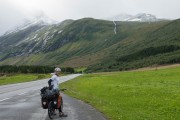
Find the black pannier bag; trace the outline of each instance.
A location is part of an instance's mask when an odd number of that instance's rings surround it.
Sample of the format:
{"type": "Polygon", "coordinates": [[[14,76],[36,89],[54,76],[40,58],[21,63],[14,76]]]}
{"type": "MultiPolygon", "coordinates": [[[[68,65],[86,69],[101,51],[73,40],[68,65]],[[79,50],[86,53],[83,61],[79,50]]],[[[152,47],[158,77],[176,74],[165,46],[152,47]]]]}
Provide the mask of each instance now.
{"type": "Polygon", "coordinates": [[[50,89],[49,91],[49,87],[44,87],[40,90],[41,92],[41,101],[42,107],[43,109],[47,109],[48,107],[48,103],[49,105],[50,98],[53,94],[53,93],[50,89]]]}
{"type": "Polygon", "coordinates": [[[41,98],[41,102],[42,106],[43,109],[47,109],[48,107],[49,102],[48,101],[46,98],[41,98]]]}

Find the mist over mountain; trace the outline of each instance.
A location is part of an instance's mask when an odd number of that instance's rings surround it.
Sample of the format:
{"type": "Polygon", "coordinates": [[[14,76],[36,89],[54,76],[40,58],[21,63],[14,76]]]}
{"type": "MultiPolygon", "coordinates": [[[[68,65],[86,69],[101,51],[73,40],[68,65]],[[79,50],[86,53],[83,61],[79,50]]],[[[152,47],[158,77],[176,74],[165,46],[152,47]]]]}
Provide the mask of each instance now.
{"type": "MultiPolygon", "coordinates": [[[[61,22],[59,21],[57,21],[50,18],[43,12],[42,11],[38,11],[34,13],[33,13],[28,17],[23,19],[23,21],[19,24],[8,30],[4,33],[5,35],[11,33],[11,32],[15,32],[23,29],[34,24],[38,24],[47,25],[57,24],[61,22]]],[[[105,19],[105,20],[116,21],[131,21],[131,22],[135,21],[140,22],[154,22],[162,20],[169,20],[167,19],[157,18],[155,15],[143,13],[141,13],[136,15],[124,14],[120,14],[112,17],[106,18],[105,19]]]]}
{"type": "Polygon", "coordinates": [[[121,14],[108,18],[107,19],[107,20],[116,21],[131,21],[134,22],[132,21],[143,22],[154,22],[162,20],[164,20],[166,19],[158,18],[154,15],[145,13],[141,13],[136,15],[125,14],[121,14]]]}
{"type": "Polygon", "coordinates": [[[34,15],[30,17],[23,20],[22,24],[20,24],[9,30],[4,33],[4,35],[8,35],[8,34],[17,32],[21,30],[23,30],[31,26],[37,25],[41,26],[45,26],[49,25],[58,24],[59,22],[52,19],[47,16],[42,12],[39,12],[34,15]]]}

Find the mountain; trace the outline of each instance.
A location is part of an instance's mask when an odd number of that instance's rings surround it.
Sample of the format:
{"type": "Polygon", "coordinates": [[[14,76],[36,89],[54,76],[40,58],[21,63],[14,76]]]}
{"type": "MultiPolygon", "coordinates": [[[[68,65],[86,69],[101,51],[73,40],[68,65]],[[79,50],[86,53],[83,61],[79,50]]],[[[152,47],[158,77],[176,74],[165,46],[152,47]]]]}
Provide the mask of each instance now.
{"type": "Polygon", "coordinates": [[[77,20],[66,20],[58,24],[48,25],[36,25],[26,28],[15,33],[11,33],[0,37],[0,65],[10,64],[13,65],[48,65],[52,66],[57,65],[65,67],[88,67],[87,72],[102,71],[112,71],[132,69],[153,65],[160,64],[170,64],[180,62],[180,38],[179,34],[180,28],[180,20],[168,21],[164,20],[150,23],[148,22],[137,22],[113,21],[99,20],[91,18],[84,18],[77,20]]]}
{"type": "Polygon", "coordinates": [[[27,55],[27,54],[36,53],[45,50],[48,45],[46,45],[48,41],[48,40],[52,39],[55,34],[60,34],[62,30],[58,30],[66,24],[67,24],[72,21],[71,20],[67,20],[59,24],[55,24],[49,25],[51,24],[46,24],[42,21],[36,21],[20,29],[17,30],[19,31],[12,32],[8,34],[6,34],[0,37],[0,48],[1,52],[5,53],[9,53],[3,59],[7,58],[7,57],[27,55]]]}
{"type": "MultiPolygon", "coordinates": [[[[13,55],[21,55],[29,53],[31,53],[31,51],[35,46],[33,45],[37,44],[36,45],[42,42],[40,38],[36,39],[39,35],[38,34],[42,32],[44,30],[50,29],[52,27],[58,25],[58,22],[55,21],[46,16],[45,14],[41,13],[39,14],[38,14],[34,17],[30,19],[25,19],[23,24],[20,25],[11,30],[7,31],[3,36],[0,36],[0,49],[1,53],[9,51],[13,46],[13,52],[14,50],[16,46],[17,46],[19,50],[23,51],[21,52],[17,52],[13,55]],[[30,49],[24,48],[24,50],[19,49],[20,47],[24,47],[25,45],[29,48],[32,48],[30,49]],[[30,47],[34,46],[33,47],[33,48],[30,47]]],[[[13,53],[12,51],[12,54],[10,55],[11,57],[13,53]]]]}
{"type": "Polygon", "coordinates": [[[24,22],[22,24],[18,25],[12,29],[7,31],[4,35],[8,35],[8,34],[17,32],[25,29],[29,27],[37,25],[42,26],[49,25],[58,24],[58,22],[48,17],[42,12],[41,12],[36,15],[30,18],[28,18],[24,19],[24,22]]]}
{"type": "Polygon", "coordinates": [[[156,16],[151,14],[141,13],[142,14],[138,14],[133,16],[134,15],[125,14],[121,14],[107,19],[107,20],[114,21],[130,21],[145,22],[154,22],[162,20],[162,19],[157,18],[156,16]]]}

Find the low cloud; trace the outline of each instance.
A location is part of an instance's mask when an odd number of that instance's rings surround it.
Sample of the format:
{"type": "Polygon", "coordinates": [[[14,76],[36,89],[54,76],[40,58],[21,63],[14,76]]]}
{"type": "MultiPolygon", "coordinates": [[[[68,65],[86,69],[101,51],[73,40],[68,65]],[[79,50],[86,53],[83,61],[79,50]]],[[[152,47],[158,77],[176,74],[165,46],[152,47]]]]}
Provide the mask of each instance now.
{"type": "Polygon", "coordinates": [[[61,21],[65,19],[77,19],[85,17],[104,18],[113,16],[118,14],[125,13],[132,14],[132,15],[140,13],[148,13],[153,14],[160,18],[168,18],[175,19],[180,18],[180,9],[179,4],[180,6],[180,1],[178,0],[123,0],[1,0],[0,3],[0,35],[2,34],[9,29],[10,29],[17,25],[22,23],[23,19],[31,18],[37,11],[42,11],[48,16],[53,19],[57,21],[61,21]]]}

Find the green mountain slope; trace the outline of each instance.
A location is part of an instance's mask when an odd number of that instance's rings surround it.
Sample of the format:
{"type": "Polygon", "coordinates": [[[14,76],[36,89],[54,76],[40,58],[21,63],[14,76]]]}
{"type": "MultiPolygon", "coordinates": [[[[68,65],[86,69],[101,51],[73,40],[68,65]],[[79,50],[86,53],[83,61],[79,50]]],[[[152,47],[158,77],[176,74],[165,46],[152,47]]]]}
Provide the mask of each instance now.
{"type": "MultiPolygon", "coordinates": [[[[180,28],[180,20],[170,21],[163,21],[148,23],[144,22],[116,22],[116,35],[114,31],[115,26],[112,21],[99,20],[90,18],[84,18],[76,21],[70,20],[65,21],[59,25],[55,25],[47,26],[40,30],[32,33],[25,39],[24,37],[21,42],[15,46],[11,46],[11,49],[6,50],[2,52],[2,49],[0,52],[0,65],[9,64],[15,64],[19,65],[23,64],[30,65],[55,65],[77,67],[81,67],[83,66],[88,67],[87,71],[103,71],[122,70],[131,69],[157,64],[162,64],[179,62],[180,38],[179,30],[180,28]]],[[[4,41],[0,37],[0,42],[4,41]]]]}
{"type": "Polygon", "coordinates": [[[155,25],[155,27],[151,26],[151,27],[144,28],[141,30],[136,30],[137,33],[121,42],[115,48],[111,53],[111,57],[106,58],[101,64],[99,64],[89,67],[89,71],[112,71],[134,69],[153,65],[164,64],[168,64],[179,63],[180,61],[180,35],[178,32],[180,29],[180,20],[177,20],[170,22],[163,25],[155,25]],[[145,31],[148,30],[150,31],[145,31]]]}

